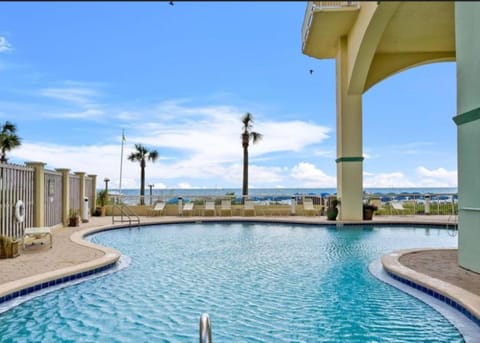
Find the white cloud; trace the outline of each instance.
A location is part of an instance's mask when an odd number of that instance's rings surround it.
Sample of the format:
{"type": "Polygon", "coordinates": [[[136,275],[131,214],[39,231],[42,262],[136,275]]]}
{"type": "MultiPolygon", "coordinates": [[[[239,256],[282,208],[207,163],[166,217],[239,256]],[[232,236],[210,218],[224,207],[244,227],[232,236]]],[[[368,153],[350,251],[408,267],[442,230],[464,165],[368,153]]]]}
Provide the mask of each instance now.
{"type": "Polygon", "coordinates": [[[306,162],[301,162],[293,167],[291,171],[291,176],[299,183],[299,187],[316,187],[320,188],[325,187],[336,187],[336,178],[328,175],[321,170],[316,168],[313,164],[306,162]]]}
{"type": "Polygon", "coordinates": [[[40,90],[39,93],[42,96],[49,97],[54,99],[61,100],[72,103],[80,105],[90,105],[92,102],[91,98],[98,96],[98,92],[94,89],[82,87],[66,87],[64,88],[45,88],[40,90]]]}
{"type": "Polygon", "coordinates": [[[85,119],[94,120],[103,117],[105,113],[102,110],[98,109],[90,108],[92,109],[87,109],[83,111],[75,112],[68,112],[53,114],[48,115],[49,117],[58,118],[81,118],[85,119]]]}
{"type": "Polygon", "coordinates": [[[11,45],[4,36],[0,36],[0,53],[12,51],[13,49],[11,45]]]}
{"type": "MultiPolygon", "coordinates": [[[[157,106],[157,114],[152,118],[149,113],[140,116],[145,120],[141,127],[137,127],[135,133],[127,133],[130,142],[141,142],[151,146],[180,149],[191,153],[190,162],[209,162],[218,163],[239,161],[242,156],[242,149],[240,137],[242,126],[241,119],[243,112],[233,107],[226,106],[188,107],[175,102],[167,102],[157,106]]],[[[253,157],[275,152],[299,151],[309,145],[319,144],[328,138],[329,128],[317,124],[300,121],[262,121],[260,114],[255,120],[253,130],[263,134],[263,139],[256,144],[251,144],[249,148],[249,155],[253,157]]]]}
{"type": "Polygon", "coordinates": [[[443,168],[433,169],[435,170],[430,170],[422,166],[421,166],[416,169],[417,174],[420,179],[421,185],[425,187],[456,187],[458,178],[457,177],[457,171],[449,171],[443,168]]]}
{"type": "Polygon", "coordinates": [[[189,189],[193,188],[189,183],[185,182],[182,182],[178,184],[176,188],[183,189],[189,189]]]}
{"type": "Polygon", "coordinates": [[[448,171],[442,167],[434,170],[430,170],[421,166],[416,169],[416,174],[410,178],[402,172],[382,173],[364,173],[364,187],[372,188],[377,187],[387,188],[400,187],[457,187],[457,171],[448,171]]]}
{"type": "Polygon", "coordinates": [[[415,187],[416,185],[408,179],[404,173],[400,172],[393,172],[391,173],[380,173],[376,174],[372,173],[364,173],[364,187],[373,188],[379,187],[380,188],[406,187],[415,187]]]}

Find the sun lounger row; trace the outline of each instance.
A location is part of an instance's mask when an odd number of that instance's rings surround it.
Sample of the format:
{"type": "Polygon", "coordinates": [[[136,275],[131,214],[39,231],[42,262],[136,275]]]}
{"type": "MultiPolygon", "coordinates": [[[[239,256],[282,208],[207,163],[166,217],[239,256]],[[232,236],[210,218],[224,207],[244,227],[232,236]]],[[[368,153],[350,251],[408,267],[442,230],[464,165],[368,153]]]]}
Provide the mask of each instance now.
{"type": "MultiPolygon", "coordinates": [[[[232,216],[235,211],[235,215],[252,216],[260,215],[267,216],[283,216],[291,214],[291,206],[287,205],[255,205],[254,200],[246,200],[243,205],[232,208],[232,201],[224,198],[217,206],[214,200],[206,200],[203,205],[194,206],[196,205],[192,202],[185,202],[178,210],[178,215],[189,216],[197,215],[206,216],[232,216]]],[[[322,209],[314,206],[312,199],[304,199],[303,204],[303,215],[317,216],[322,214],[322,209]]],[[[166,215],[166,203],[163,201],[158,201],[150,210],[150,215],[156,216],[159,215],[166,215]]]]}

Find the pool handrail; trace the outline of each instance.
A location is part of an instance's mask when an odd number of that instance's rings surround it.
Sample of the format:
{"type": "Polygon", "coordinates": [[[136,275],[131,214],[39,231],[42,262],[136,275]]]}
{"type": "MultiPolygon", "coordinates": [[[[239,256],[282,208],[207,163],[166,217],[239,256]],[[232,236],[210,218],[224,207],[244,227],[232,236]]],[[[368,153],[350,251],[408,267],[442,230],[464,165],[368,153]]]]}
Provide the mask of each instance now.
{"type": "Polygon", "coordinates": [[[210,343],[212,342],[211,333],[211,327],[209,317],[207,313],[203,313],[200,318],[199,338],[199,342],[202,343],[210,343]]]}

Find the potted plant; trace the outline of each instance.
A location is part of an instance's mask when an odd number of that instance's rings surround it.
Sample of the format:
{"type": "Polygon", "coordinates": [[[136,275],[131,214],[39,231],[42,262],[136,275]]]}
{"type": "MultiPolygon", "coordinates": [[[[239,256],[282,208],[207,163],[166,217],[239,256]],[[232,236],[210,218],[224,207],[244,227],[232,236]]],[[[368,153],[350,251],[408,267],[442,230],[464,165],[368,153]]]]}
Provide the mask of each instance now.
{"type": "Polygon", "coordinates": [[[363,204],[363,219],[366,220],[372,220],[373,214],[374,212],[378,210],[378,207],[372,204],[363,204]]]}
{"type": "Polygon", "coordinates": [[[19,255],[18,251],[19,241],[15,240],[10,237],[1,235],[3,236],[0,236],[0,258],[11,258],[16,257],[19,255]]]}
{"type": "Polygon", "coordinates": [[[106,207],[105,207],[108,202],[108,191],[106,190],[102,190],[97,193],[97,206],[95,210],[95,215],[98,216],[105,216],[106,212],[106,207]]]}
{"type": "Polygon", "coordinates": [[[341,202],[337,199],[333,199],[328,202],[327,212],[326,210],[327,218],[329,220],[336,220],[336,218],[338,214],[338,209],[337,207],[340,203],[341,202]]]}
{"type": "Polygon", "coordinates": [[[80,225],[80,220],[79,211],[74,209],[70,209],[69,216],[69,226],[72,227],[76,227],[80,225]]]}

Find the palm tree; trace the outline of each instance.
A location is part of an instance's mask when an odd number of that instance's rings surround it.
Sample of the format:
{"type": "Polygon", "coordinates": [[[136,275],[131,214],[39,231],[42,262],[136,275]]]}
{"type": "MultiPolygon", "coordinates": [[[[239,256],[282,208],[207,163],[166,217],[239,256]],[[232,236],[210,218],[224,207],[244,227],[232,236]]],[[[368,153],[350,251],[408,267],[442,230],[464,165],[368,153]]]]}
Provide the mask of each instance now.
{"type": "Polygon", "coordinates": [[[6,156],[6,152],[12,150],[12,149],[21,145],[21,141],[20,137],[16,133],[16,125],[8,121],[2,126],[0,133],[0,163],[5,163],[9,160],[6,156]]]}
{"type": "Polygon", "coordinates": [[[242,118],[243,128],[243,132],[241,135],[243,151],[243,188],[242,193],[244,200],[248,194],[248,148],[251,139],[254,145],[257,142],[262,138],[262,134],[252,131],[253,122],[253,118],[251,114],[247,112],[242,118]]]}
{"type": "Polygon", "coordinates": [[[145,174],[146,160],[150,160],[154,163],[158,158],[158,151],[154,150],[149,151],[147,148],[140,144],[135,144],[136,151],[131,153],[128,157],[129,160],[133,162],[140,161],[141,175],[140,200],[140,204],[144,206],[145,184],[145,174]]]}

